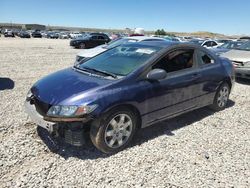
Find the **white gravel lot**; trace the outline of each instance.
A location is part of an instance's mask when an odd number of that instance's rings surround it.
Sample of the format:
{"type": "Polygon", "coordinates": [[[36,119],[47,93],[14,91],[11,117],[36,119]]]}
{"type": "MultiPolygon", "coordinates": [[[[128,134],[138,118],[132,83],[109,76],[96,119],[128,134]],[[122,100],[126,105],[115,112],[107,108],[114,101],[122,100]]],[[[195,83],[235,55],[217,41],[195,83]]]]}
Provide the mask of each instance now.
{"type": "Polygon", "coordinates": [[[0,171],[0,187],[113,187],[250,187],[250,82],[242,82],[235,85],[228,108],[220,112],[214,113],[207,107],[142,130],[138,134],[131,147],[115,155],[105,155],[97,151],[90,143],[82,148],[77,148],[65,146],[61,146],[58,152],[54,153],[49,150],[49,144],[38,136],[36,126],[32,123],[23,110],[23,102],[27,92],[34,82],[46,75],[55,71],[72,65],[79,50],[69,48],[69,40],[3,38],[3,35],[0,39],[0,171]],[[3,89],[4,85],[11,87],[11,79],[14,83],[14,89],[3,89]]]}

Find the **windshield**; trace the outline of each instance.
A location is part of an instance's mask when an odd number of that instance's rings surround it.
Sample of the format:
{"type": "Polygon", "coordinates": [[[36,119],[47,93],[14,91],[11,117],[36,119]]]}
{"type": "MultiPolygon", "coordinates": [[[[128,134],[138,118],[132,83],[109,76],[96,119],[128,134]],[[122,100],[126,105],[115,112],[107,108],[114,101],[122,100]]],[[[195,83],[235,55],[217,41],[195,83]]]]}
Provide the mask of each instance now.
{"type": "Polygon", "coordinates": [[[227,49],[234,49],[239,48],[242,44],[242,42],[229,42],[225,43],[218,48],[227,49]]]}
{"type": "Polygon", "coordinates": [[[239,50],[243,50],[250,51],[250,42],[246,42],[248,43],[245,43],[238,48],[239,50]]]}
{"type": "Polygon", "coordinates": [[[126,76],[148,60],[150,58],[158,51],[162,48],[161,47],[141,46],[140,47],[134,46],[118,46],[90,59],[83,63],[77,66],[77,68],[84,70],[88,70],[93,69],[108,73],[109,73],[120,76],[126,76]]]}
{"type": "Polygon", "coordinates": [[[113,41],[112,40],[109,44],[108,42],[108,45],[103,48],[109,49],[119,46],[122,44],[124,44],[132,42],[137,42],[137,40],[135,39],[123,38],[119,38],[121,39],[117,39],[113,41]]]}

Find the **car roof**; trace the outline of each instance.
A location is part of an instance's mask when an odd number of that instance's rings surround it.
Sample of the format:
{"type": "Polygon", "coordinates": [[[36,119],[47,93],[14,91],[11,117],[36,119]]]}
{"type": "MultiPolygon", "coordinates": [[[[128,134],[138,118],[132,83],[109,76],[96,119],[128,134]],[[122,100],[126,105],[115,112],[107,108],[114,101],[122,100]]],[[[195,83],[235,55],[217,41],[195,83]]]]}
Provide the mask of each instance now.
{"type": "Polygon", "coordinates": [[[120,45],[122,46],[125,46],[141,48],[146,47],[159,47],[163,49],[166,49],[171,47],[188,48],[192,48],[201,50],[206,52],[210,54],[211,54],[210,51],[203,47],[199,45],[187,42],[187,43],[168,41],[145,41],[140,42],[127,44],[120,45]]]}
{"type": "Polygon", "coordinates": [[[107,36],[105,33],[90,33],[90,35],[98,35],[107,36]]]}
{"type": "Polygon", "coordinates": [[[141,42],[131,43],[127,44],[123,44],[120,46],[124,46],[139,47],[154,47],[167,48],[176,44],[179,44],[179,42],[162,41],[143,41],[141,42]]]}

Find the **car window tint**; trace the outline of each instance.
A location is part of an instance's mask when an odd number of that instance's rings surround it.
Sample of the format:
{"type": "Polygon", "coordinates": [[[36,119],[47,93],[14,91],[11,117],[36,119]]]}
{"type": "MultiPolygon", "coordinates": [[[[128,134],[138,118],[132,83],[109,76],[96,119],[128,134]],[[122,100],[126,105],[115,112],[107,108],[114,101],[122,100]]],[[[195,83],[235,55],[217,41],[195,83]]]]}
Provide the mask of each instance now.
{"type": "Polygon", "coordinates": [[[215,43],[217,42],[212,41],[211,40],[211,45],[214,46],[218,45],[215,43]]]}
{"type": "Polygon", "coordinates": [[[210,46],[210,42],[208,41],[204,43],[203,46],[205,46],[209,47],[210,46]]]}
{"type": "Polygon", "coordinates": [[[98,36],[99,41],[100,40],[104,40],[104,37],[102,36],[98,36]]]}
{"type": "Polygon", "coordinates": [[[193,59],[194,51],[193,49],[184,49],[182,50],[176,50],[172,52],[165,56],[153,66],[153,69],[159,68],[160,69],[164,69],[167,73],[172,72],[179,71],[184,69],[191,68],[193,67],[194,63],[193,59]]]}
{"type": "Polygon", "coordinates": [[[98,38],[99,37],[95,36],[90,37],[95,40],[98,39],[98,38]]]}
{"type": "Polygon", "coordinates": [[[198,59],[199,65],[203,65],[216,63],[215,62],[215,60],[209,56],[209,55],[202,51],[199,51],[198,54],[198,59]]]}

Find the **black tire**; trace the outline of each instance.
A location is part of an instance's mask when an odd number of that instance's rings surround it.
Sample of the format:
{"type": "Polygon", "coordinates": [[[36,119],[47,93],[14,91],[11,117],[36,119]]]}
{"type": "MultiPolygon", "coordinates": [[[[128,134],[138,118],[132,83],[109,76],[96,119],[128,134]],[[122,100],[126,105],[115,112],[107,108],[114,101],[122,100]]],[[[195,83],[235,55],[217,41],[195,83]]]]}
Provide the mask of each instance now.
{"type": "Polygon", "coordinates": [[[223,83],[218,89],[214,98],[214,100],[212,105],[210,105],[210,108],[216,111],[224,110],[227,105],[229,97],[230,92],[230,88],[228,84],[227,83],[223,83]],[[227,96],[222,96],[223,91],[227,91],[227,96]]]}
{"type": "MultiPolygon", "coordinates": [[[[134,112],[126,108],[121,107],[123,108],[117,108],[108,112],[108,113],[99,119],[93,122],[90,129],[90,137],[92,142],[96,148],[105,153],[109,154],[118,152],[122,150],[129,145],[137,129],[138,122],[138,118],[134,112]],[[118,134],[123,134],[121,133],[114,133],[114,134],[111,138],[109,143],[111,143],[111,140],[115,140],[114,137],[116,137],[116,141],[114,142],[114,146],[116,142],[118,146],[110,147],[108,143],[107,139],[109,136],[107,136],[108,129],[110,126],[113,127],[113,125],[111,125],[111,120],[112,120],[119,117],[119,115],[124,115],[124,114],[130,118],[129,122],[131,119],[132,125],[129,129],[131,129],[127,132],[131,131],[130,136],[126,137],[126,136],[119,137],[122,139],[125,137],[124,139],[124,143],[123,144],[119,146],[118,141],[120,140],[117,135],[118,134]]],[[[119,122],[120,124],[120,119],[119,122]]]]}
{"type": "Polygon", "coordinates": [[[86,47],[85,43],[80,43],[79,46],[80,49],[85,49],[86,47]]]}

